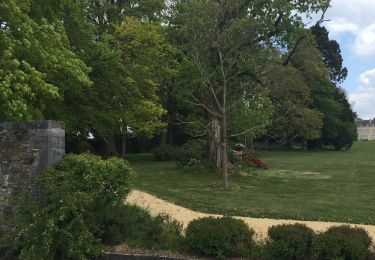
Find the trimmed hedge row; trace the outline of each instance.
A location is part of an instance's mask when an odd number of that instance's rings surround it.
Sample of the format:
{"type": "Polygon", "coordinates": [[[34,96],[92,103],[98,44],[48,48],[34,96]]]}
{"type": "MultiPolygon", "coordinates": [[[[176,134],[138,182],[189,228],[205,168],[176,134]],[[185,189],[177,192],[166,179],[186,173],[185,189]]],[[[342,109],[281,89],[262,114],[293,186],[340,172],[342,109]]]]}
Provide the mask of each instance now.
{"type": "Polygon", "coordinates": [[[218,258],[233,257],[256,257],[261,259],[288,260],[307,259],[330,260],[364,260],[368,255],[368,250],[372,242],[367,232],[361,228],[355,228],[345,225],[332,227],[323,233],[315,234],[313,230],[302,224],[288,224],[273,226],[268,230],[268,238],[260,254],[255,251],[256,245],[253,240],[254,231],[247,226],[242,220],[235,219],[228,217],[219,218],[207,217],[190,222],[186,232],[186,244],[190,252],[206,256],[210,256],[218,258]]]}
{"type": "Polygon", "coordinates": [[[254,243],[252,238],[254,231],[248,227],[249,226],[242,221],[228,217],[219,218],[207,217],[191,221],[189,224],[186,231],[186,244],[191,252],[207,256],[213,256],[218,258],[231,257],[245,257],[250,255],[254,243]]]}

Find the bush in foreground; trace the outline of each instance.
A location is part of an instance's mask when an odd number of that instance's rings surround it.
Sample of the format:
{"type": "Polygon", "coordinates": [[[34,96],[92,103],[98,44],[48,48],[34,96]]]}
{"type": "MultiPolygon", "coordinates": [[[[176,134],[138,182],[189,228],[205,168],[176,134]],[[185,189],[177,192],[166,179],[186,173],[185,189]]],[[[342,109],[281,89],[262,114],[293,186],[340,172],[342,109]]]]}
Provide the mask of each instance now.
{"type": "Polygon", "coordinates": [[[206,217],[191,221],[186,230],[186,240],[187,246],[192,253],[221,258],[228,257],[244,257],[249,255],[254,244],[252,238],[254,231],[247,226],[242,220],[239,220],[228,217],[218,218],[206,217]]]}
{"type": "Polygon", "coordinates": [[[368,234],[364,229],[360,228],[352,228],[346,225],[340,226],[332,227],[325,232],[317,236],[313,244],[314,253],[317,260],[318,259],[330,260],[339,259],[362,260],[366,259],[368,253],[368,249],[371,244],[371,239],[368,234]]]}
{"type": "Polygon", "coordinates": [[[179,251],[182,247],[183,238],[182,233],[182,225],[176,221],[171,219],[168,215],[158,215],[155,217],[151,216],[148,211],[135,205],[121,205],[121,206],[114,208],[113,211],[107,213],[104,218],[103,242],[110,245],[126,242],[130,247],[144,248],[156,250],[166,250],[179,251]]]}
{"type": "Polygon", "coordinates": [[[314,235],[313,230],[309,228],[305,225],[299,224],[284,224],[270,227],[268,231],[268,236],[269,238],[266,244],[266,259],[283,259],[287,260],[292,259],[300,259],[307,256],[311,255],[311,248],[314,235]]]}
{"type": "Polygon", "coordinates": [[[104,161],[99,157],[88,154],[81,155],[67,155],[53,168],[48,169],[40,178],[40,183],[43,190],[43,198],[38,201],[28,194],[21,196],[16,199],[13,222],[9,224],[10,230],[6,244],[10,246],[10,249],[24,259],[85,259],[89,256],[101,254],[100,238],[104,229],[102,216],[117,205],[122,205],[132,186],[133,172],[124,160],[113,158],[104,161]]]}

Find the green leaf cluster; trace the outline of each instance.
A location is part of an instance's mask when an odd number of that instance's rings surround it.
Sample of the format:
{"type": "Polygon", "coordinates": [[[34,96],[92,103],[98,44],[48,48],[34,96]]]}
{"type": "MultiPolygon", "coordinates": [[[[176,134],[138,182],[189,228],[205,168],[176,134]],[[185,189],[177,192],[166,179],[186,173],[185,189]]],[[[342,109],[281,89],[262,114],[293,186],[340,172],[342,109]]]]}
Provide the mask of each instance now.
{"type": "Polygon", "coordinates": [[[50,168],[41,176],[40,180],[43,196],[37,201],[30,195],[26,195],[16,198],[13,220],[9,223],[7,244],[15,253],[19,253],[21,259],[86,259],[90,256],[102,254],[100,239],[106,227],[103,217],[107,211],[122,205],[132,186],[132,181],[135,175],[125,161],[115,158],[103,160],[96,156],[88,154],[81,155],[66,155],[62,161],[54,168],[50,168]]]}

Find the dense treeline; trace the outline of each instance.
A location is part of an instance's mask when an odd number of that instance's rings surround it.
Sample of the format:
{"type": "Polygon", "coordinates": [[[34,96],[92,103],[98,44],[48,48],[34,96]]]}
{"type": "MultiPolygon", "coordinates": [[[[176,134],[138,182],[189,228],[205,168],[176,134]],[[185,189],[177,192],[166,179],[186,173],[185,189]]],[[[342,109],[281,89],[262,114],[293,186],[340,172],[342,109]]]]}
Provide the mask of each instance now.
{"type": "Polygon", "coordinates": [[[114,155],[125,156],[127,152],[167,144],[181,145],[189,140],[199,138],[207,140],[207,159],[225,170],[227,159],[227,148],[233,142],[255,142],[282,147],[298,147],[313,149],[325,147],[349,148],[356,137],[355,115],[340,84],[345,80],[348,72],[343,66],[338,42],[329,39],[327,30],[320,24],[323,19],[307,30],[299,13],[310,14],[325,11],[329,5],[329,0],[288,1],[199,0],[96,0],[92,1],[80,0],[5,0],[0,2],[0,120],[39,119],[43,118],[66,121],[68,150],[77,152],[92,149],[106,156],[114,155]]]}

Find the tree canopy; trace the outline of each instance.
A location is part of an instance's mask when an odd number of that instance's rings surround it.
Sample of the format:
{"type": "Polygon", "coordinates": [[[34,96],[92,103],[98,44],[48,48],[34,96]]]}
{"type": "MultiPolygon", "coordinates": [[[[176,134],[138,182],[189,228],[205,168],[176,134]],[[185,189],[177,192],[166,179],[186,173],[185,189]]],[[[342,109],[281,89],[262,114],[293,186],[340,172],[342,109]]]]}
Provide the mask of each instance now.
{"type": "Polygon", "coordinates": [[[327,10],[330,0],[277,0],[273,1],[255,0],[99,0],[90,1],[84,0],[5,0],[0,3],[0,120],[41,119],[63,120],[66,124],[69,150],[75,141],[88,144],[87,136],[93,137],[92,146],[104,155],[125,155],[131,140],[150,145],[170,143],[181,145],[191,139],[206,139],[207,159],[223,171],[223,183],[227,187],[227,147],[244,139],[278,143],[291,147],[296,144],[313,149],[324,147],[349,148],[356,136],[355,115],[340,85],[347,76],[338,42],[332,40],[320,21],[308,30],[303,22],[302,14],[309,15],[327,10]]]}

